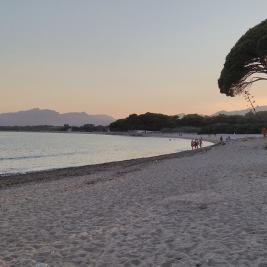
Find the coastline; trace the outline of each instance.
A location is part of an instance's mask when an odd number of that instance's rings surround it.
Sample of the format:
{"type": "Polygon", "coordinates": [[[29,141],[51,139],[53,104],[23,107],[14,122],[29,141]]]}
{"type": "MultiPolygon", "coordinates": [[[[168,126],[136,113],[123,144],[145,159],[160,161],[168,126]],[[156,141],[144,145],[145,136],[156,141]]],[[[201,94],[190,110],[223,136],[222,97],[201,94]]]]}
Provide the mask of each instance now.
{"type": "Polygon", "coordinates": [[[126,168],[132,166],[147,164],[154,163],[152,162],[176,158],[188,157],[193,156],[198,153],[202,153],[206,152],[211,149],[218,144],[215,144],[195,150],[189,150],[181,151],[176,153],[172,153],[149,157],[144,157],[126,160],[95,164],[80,166],[61,168],[38,171],[34,171],[25,173],[14,174],[6,176],[0,176],[0,190],[7,187],[18,185],[22,185],[28,183],[33,183],[44,182],[69,177],[82,176],[92,174],[94,174],[98,172],[109,171],[115,168],[126,168]]]}
{"type": "MultiPolygon", "coordinates": [[[[106,157],[105,160],[95,160],[88,161],[84,160],[78,161],[72,164],[64,164],[64,161],[61,165],[46,164],[46,166],[42,166],[41,164],[39,168],[24,168],[16,169],[16,165],[12,167],[13,172],[4,172],[0,173],[0,179],[4,177],[12,177],[20,175],[50,171],[54,171],[59,169],[78,168],[83,168],[90,165],[94,166],[96,165],[108,163],[119,162],[126,160],[137,160],[143,158],[149,158],[157,156],[163,156],[171,154],[175,154],[181,152],[191,149],[190,142],[187,142],[185,146],[182,146],[179,150],[179,146],[173,145],[171,142],[167,142],[168,150],[165,146],[149,153],[135,153],[127,155],[116,157],[106,157]]],[[[159,135],[159,134],[154,133],[141,137],[147,137],[151,140],[155,138],[159,140],[167,139],[167,141],[178,139],[190,139],[188,138],[179,138],[179,136],[169,136],[164,134],[159,135]]],[[[117,134],[108,134],[105,136],[114,136],[115,140],[121,140],[121,136],[129,139],[134,138],[139,143],[140,137],[133,136],[127,133],[128,134],[115,133],[117,134]]],[[[103,136],[103,134],[95,133],[76,133],[79,135],[88,135],[103,136]]],[[[29,132],[34,134],[36,133],[35,137],[38,141],[38,135],[45,132],[29,132]]],[[[209,146],[213,144],[213,142],[204,142],[203,147],[209,146]]],[[[146,142],[145,138],[142,138],[141,144],[146,142]]],[[[73,136],[74,140],[79,139],[78,135],[77,137],[73,136]]],[[[153,147],[154,145],[153,141],[149,141],[151,144],[153,147]]],[[[70,133],[62,133],[65,135],[72,134],[70,133]]],[[[59,138],[62,137],[58,134],[59,138]]],[[[22,132],[27,134],[28,132],[22,132]]]]}
{"type": "Polygon", "coordinates": [[[77,132],[73,131],[69,132],[65,131],[0,131],[0,133],[10,132],[19,133],[19,132],[26,133],[49,133],[54,134],[52,133],[71,134],[75,134],[104,135],[116,136],[129,137],[151,137],[170,138],[191,139],[199,138],[202,137],[204,142],[205,141],[215,143],[219,142],[220,135],[221,136],[225,139],[225,138],[230,136],[231,140],[233,140],[245,138],[257,138],[262,136],[262,134],[219,134],[221,133],[215,134],[208,134],[186,133],[182,133],[182,136],[178,133],[158,132],[153,132],[141,133],[137,134],[129,132],[81,132],[77,131],[77,132]]]}
{"type": "MultiPolygon", "coordinates": [[[[196,153],[207,151],[213,147],[219,145],[219,137],[223,136],[224,139],[229,136],[231,137],[231,142],[244,139],[258,138],[261,135],[250,135],[252,134],[244,135],[229,135],[225,134],[211,135],[183,134],[181,137],[178,133],[159,133],[154,132],[148,133],[139,137],[156,137],[174,139],[186,139],[188,140],[197,138],[202,137],[204,141],[212,144],[196,150],[186,150],[178,152],[159,155],[155,156],[135,158],[131,159],[94,164],[88,164],[80,166],[72,166],[60,168],[54,168],[42,170],[32,171],[28,171],[24,173],[17,173],[5,175],[0,175],[0,189],[1,189],[7,186],[12,186],[26,183],[31,182],[48,181],[52,179],[59,179],[63,177],[78,176],[99,172],[118,167],[127,167],[131,165],[143,164],[159,160],[192,156],[196,153]]],[[[128,133],[101,133],[107,135],[134,137],[136,137],[128,133]]],[[[74,134],[102,134],[100,133],[79,133],[74,134]]],[[[64,133],[67,134],[72,134],[70,133],[64,133]]]]}
{"type": "Polygon", "coordinates": [[[144,159],[132,160],[102,165],[43,172],[17,177],[14,184],[3,184],[0,196],[1,209],[0,228],[0,266],[34,266],[38,265],[63,267],[70,266],[184,266],[188,267],[205,266],[265,266],[267,262],[267,208],[266,195],[267,189],[266,140],[257,138],[246,138],[228,142],[224,145],[216,145],[198,150],[144,159]]]}

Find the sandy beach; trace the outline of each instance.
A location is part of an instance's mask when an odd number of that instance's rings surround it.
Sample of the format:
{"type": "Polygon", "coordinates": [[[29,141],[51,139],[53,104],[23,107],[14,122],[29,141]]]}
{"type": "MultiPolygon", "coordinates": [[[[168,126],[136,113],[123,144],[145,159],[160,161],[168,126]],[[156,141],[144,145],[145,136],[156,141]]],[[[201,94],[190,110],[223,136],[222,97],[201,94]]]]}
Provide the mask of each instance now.
{"type": "Polygon", "coordinates": [[[225,145],[218,145],[193,152],[189,151],[171,155],[84,167],[42,172],[10,177],[0,179],[0,266],[50,266],[65,266],[164,266],[194,267],[215,266],[267,266],[267,151],[265,147],[267,142],[259,138],[248,138],[229,142],[225,145]]]}

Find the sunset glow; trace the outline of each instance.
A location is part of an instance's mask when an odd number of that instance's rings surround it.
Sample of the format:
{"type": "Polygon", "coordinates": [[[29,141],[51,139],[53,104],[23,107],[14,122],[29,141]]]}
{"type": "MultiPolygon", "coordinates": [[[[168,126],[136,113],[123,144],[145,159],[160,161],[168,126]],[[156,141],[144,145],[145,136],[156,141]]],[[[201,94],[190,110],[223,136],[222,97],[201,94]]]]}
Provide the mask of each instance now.
{"type": "MultiPolygon", "coordinates": [[[[29,109],[35,107],[53,109],[60,112],[77,111],[84,111],[90,114],[98,113],[111,115],[118,119],[132,113],[156,112],[168,114],[190,113],[211,114],[220,110],[233,110],[246,108],[246,104],[241,97],[231,98],[221,95],[217,86],[217,81],[227,53],[238,39],[250,26],[258,23],[266,17],[267,1],[235,1],[171,1],[167,4],[160,1],[38,1],[17,1],[2,1],[0,12],[0,24],[2,36],[0,46],[0,68],[1,74],[0,85],[1,91],[0,112],[8,112],[29,109]]],[[[267,94],[263,83],[252,87],[258,105],[266,105],[267,94]]]]}

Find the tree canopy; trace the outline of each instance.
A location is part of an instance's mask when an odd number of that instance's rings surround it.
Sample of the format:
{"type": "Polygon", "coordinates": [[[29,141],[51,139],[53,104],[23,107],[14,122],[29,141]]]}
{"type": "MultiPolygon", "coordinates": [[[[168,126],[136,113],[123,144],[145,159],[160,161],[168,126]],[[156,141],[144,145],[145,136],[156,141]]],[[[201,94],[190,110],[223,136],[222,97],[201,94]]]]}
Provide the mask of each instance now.
{"type": "Polygon", "coordinates": [[[247,113],[245,116],[237,115],[226,115],[220,114],[216,116],[204,116],[196,114],[188,114],[182,117],[176,116],[170,116],[162,114],[148,113],[137,115],[138,114],[133,114],[124,119],[120,119],[110,124],[109,129],[113,132],[139,130],[154,131],[188,133],[190,132],[202,134],[219,133],[260,133],[262,128],[263,127],[267,127],[267,111],[263,111],[261,112],[257,112],[257,116],[251,112],[247,113]]]}
{"type": "Polygon", "coordinates": [[[267,80],[264,76],[267,74],[267,19],[254,27],[250,29],[240,38],[227,56],[225,63],[218,81],[220,92],[225,94],[228,96],[234,96],[243,92],[248,86],[257,81],[262,80],[267,80]]]}
{"type": "Polygon", "coordinates": [[[170,116],[162,114],[152,113],[147,112],[147,113],[139,115],[135,114],[132,114],[128,116],[128,117],[124,119],[120,119],[110,124],[110,129],[114,131],[119,131],[138,130],[142,130],[157,131],[163,128],[171,128],[175,127],[178,116],[170,116]]]}

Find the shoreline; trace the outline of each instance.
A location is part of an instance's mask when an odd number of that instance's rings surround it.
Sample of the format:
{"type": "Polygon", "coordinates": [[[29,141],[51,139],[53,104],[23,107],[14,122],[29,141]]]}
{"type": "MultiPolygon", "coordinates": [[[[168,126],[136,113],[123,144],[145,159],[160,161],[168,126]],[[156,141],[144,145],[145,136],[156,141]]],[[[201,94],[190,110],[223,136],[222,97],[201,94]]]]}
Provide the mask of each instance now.
{"type": "Polygon", "coordinates": [[[191,139],[198,138],[202,137],[204,142],[205,141],[213,143],[219,142],[219,139],[221,135],[224,139],[229,136],[230,136],[231,140],[233,140],[245,138],[257,138],[262,136],[262,134],[227,134],[223,133],[223,134],[219,133],[215,134],[208,134],[186,133],[182,133],[182,135],[179,135],[179,133],[175,132],[174,133],[170,132],[161,132],[159,131],[143,133],[120,132],[81,132],[77,131],[77,132],[73,131],[69,132],[65,131],[0,131],[0,133],[5,132],[20,133],[18,132],[25,133],[49,133],[54,134],[52,133],[69,134],[78,134],[101,135],[118,136],[127,137],[149,137],[170,138],[191,139]]]}
{"type": "MultiPolygon", "coordinates": [[[[203,136],[203,141],[211,143],[212,144],[195,150],[186,150],[178,152],[163,154],[154,156],[144,157],[115,161],[93,164],[89,164],[78,166],[71,166],[59,168],[54,168],[42,170],[30,171],[20,173],[0,174],[0,189],[5,188],[3,187],[22,184],[30,182],[47,181],[52,179],[50,178],[55,176],[59,179],[66,177],[75,176],[79,176],[86,175],[94,173],[99,172],[118,167],[127,167],[131,165],[143,164],[159,160],[163,160],[168,159],[185,157],[192,156],[197,153],[210,150],[213,147],[220,145],[219,141],[214,139],[214,137],[207,136],[203,135],[187,134],[180,136],[178,134],[154,133],[149,133],[145,135],[139,137],[152,137],[176,139],[185,139],[189,140],[199,136],[203,136]],[[31,177],[35,175],[35,178],[31,177]]],[[[233,142],[244,139],[254,139],[259,137],[259,135],[231,135],[236,137],[231,139],[230,142],[233,142]]],[[[132,135],[126,134],[110,134],[110,135],[130,137],[137,137],[132,135]]],[[[79,134],[100,134],[98,133],[76,133],[79,134]]],[[[225,134],[224,137],[229,136],[225,134]]]]}
{"type": "Polygon", "coordinates": [[[267,184],[266,146],[267,140],[254,138],[245,138],[228,142],[224,145],[216,145],[193,151],[187,151],[174,154],[78,168],[70,168],[23,175],[2,183],[0,198],[1,206],[0,233],[1,237],[0,266],[59,266],[184,266],[188,267],[205,266],[265,266],[267,262],[267,202],[266,198],[267,184]]]}
{"type": "Polygon", "coordinates": [[[199,153],[203,153],[208,151],[219,144],[212,144],[212,145],[201,148],[194,150],[188,150],[149,157],[144,157],[132,159],[117,161],[95,164],[79,166],[60,168],[51,169],[36,171],[31,171],[24,173],[13,174],[0,176],[0,190],[12,186],[21,185],[29,183],[33,183],[44,182],[61,179],[69,177],[89,175],[97,173],[111,170],[115,168],[120,168],[139,165],[147,164],[152,163],[156,161],[161,161],[169,159],[188,157],[194,156],[199,153]]]}
{"type": "MultiPolygon", "coordinates": [[[[34,170],[17,171],[5,173],[0,173],[0,180],[4,178],[11,177],[23,176],[33,174],[45,173],[46,172],[62,170],[67,170],[75,168],[87,168],[91,165],[93,169],[98,166],[106,166],[106,164],[111,164],[123,162],[139,160],[148,158],[148,159],[156,157],[167,157],[170,155],[179,153],[187,151],[191,151],[189,144],[187,150],[174,151],[174,148],[171,152],[165,151],[167,152],[158,151],[158,153],[162,153],[164,154],[142,156],[142,155],[127,159],[113,160],[105,162],[97,163],[86,163],[82,165],[65,166],[55,167],[51,167],[42,169],[42,168],[34,170]]],[[[49,133],[54,134],[52,133],[69,134],[78,134],[100,135],[126,137],[134,137],[138,138],[142,137],[151,138],[162,138],[172,140],[179,139],[183,140],[184,139],[188,140],[192,138],[184,136],[183,137],[174,135],[170,135],[163,133],[149,133],[145,135],[140,136],[136,136],[129,133],[107,133],[85,132],[43,132],[35,132],[25,131],[22,133],[35,133],[39,134],[44,133],[49,133]]],[[[203,148],[214,145],[215,141],[203,139],[204,143],[203,148]]],[[[18,133],[18,131],[8,131],[14,133],[12,132],[18,133]]]]}

